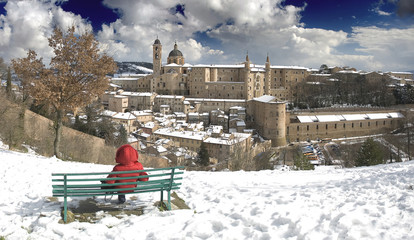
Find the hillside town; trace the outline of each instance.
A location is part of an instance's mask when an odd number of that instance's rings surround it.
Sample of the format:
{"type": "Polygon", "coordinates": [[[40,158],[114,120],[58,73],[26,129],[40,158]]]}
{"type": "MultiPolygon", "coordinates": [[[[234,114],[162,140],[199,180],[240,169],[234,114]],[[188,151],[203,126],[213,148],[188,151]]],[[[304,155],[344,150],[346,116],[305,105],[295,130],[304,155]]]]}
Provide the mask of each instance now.
{"type": "MultiPolygon", "coordinates": [[[[229,158],[235,150],[259,152],[266,148],[284,146],[294,143],[316,141],[324,139],[355,137],[386,133],[401,127],[408,115],[413,114],[402,107],[397,109],[371,106],[365,107],[344,106],[316,109],[289,109],[290,103],[294,102],[301,84],[310,88],[316,85],[325,85],[334,84],[342,79],[360,79],[376,84],[385,81],[390,92],[396,86],[414,85],[413,75],[409,72],[366,72],[347,67],[329,67],[323,64],[320,69],[309,69],[304,67],[272,66],[268,55],[264,66],[251,63],[247,54],[245,63],[230,65],[193,65],[185,63],[183,55],[176,44],[169,54],[165,65],[162,64],[162,46],[160,40],[156,39],[153,45],[153,70],[147,69],[148,74],[120,73],[111,78],[111,88],[100,99],[105,116],[122,125],[130,135],[129,142],[141,151],[151,155],[164,157],[177,164],[183,164],[186,158],[192,159],[200,150],[203,142],[209,153],[211,163],[219,163],[229,158]]],[[[323,163],[323,159],[316,154],[308,155],[315,165],[323,163]]]]}
{"type": "MultiPolygon", "coordinates": [[[[237,154],[242,152],[248,154],[242,158],[254,158],[269,150],[299,144],[304,155],[313,165],[328,164],[328,159],[321,153],[320,146],[310,144],[331,139],[343,139],[388,133],[402,127],[413,114],[410,109],[388,103],[390,94],[397,88],[411,87],[414,85],[413,74],[409,72],[367,72],[349,67],[330,67],[324,64],[318,69],[293,66],[273,66],[268,55],[264,65],[257,65],[251,62],[247,54],[244,62],[232,65],[192,65],[186,62],[176,43],[168,55],[166,64],[162,64],[162,47],[160,39],[155,39],[153,46],[153,58],[152,69],[137,65],[122,63],[120,72],[110,77],[109,87],[105,93],[97,98],[98,102],[94,107],[101,111],[100,116],[125,129],[128,143],[142,153],[165,160],[165,165],[194,165],[202,148],[208,152],[209,163],[216,166],[222,164],[226,167],[231,158],[240,158],[237,154]],[[363,95],[369,96],[377,102],[363,102],[363,95]],[[339,98],[340,95],[352,96],[350,102],[339,98]],[[140,71],[140,74],[129,72],[128,66],[140,71]],[[377,95],[371,96],[362,87],[368,88],[377,95]],[[376,89],[377,86],[385,86],[385,91],[381,88],[376,89]],[[353,92],[360,87],[362,92],[353,92]],[[337,91],[349,91],[342,94],[337,91]],[[303,102],[308,104],[302,108],[303,102]]],[[[265,161],[281,161],[281,152],[273,151],[266,157],[265,161]]],[[[72,123],[77,116],[84,120],[85,109],[77,109],[74,113],[72,123]]],[[[14,81],[14,91],[19,95],[19,81],[14,81]]],[[[330,165],[336,161],[331,157],[330,165]]],[[[2,86],[6,86],[6,82],[2,80],[2,86]]]]}

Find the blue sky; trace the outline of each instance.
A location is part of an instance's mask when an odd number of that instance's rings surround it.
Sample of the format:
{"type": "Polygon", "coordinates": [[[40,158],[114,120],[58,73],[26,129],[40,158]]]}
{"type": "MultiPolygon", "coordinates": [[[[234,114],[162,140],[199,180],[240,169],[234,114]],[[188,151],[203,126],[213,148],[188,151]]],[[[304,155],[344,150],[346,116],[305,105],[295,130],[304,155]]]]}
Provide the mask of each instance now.
{"type": "Polygon", "coordinates": [[[369,71],[403,71],[414,70],[414,0],[408,0],[284,0],[211,0],[207,1],[185,0],[149,0],[76,0],[20,1],[0,1],[0,55],[7,60],[24,56],[28,49],[34,49],[47,60],[53,54],[47,44],[47,39],[50,35],[54,26],[64,27],[75,25],[80,31],[93,31],[105,52],[119,61],[152,61],[152,44],[157,36],[163,45],[163,62],[176,41],[187,62],[193,64],[232,64],[244,61],[246,52],[254,64],[263,64],[268,54],[273,65],[292,65],[317,68],[322,64],[333,66],[350,66],[369,71]]]}

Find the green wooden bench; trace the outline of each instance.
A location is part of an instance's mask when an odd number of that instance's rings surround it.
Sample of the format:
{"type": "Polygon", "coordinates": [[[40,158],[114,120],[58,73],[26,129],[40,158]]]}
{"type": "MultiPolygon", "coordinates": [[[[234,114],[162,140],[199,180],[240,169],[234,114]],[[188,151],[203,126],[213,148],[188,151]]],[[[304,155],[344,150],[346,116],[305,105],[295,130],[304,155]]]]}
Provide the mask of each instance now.
{"type": "Polygon", "coordinates": [[[76,173],[52,173],[52,179],[53,197],[64,197],[64,221],[67,222],[67,197],[91,197],[96,196],[117,195],[120,190],[116,188],[116,186],[125,185],[131,185],[132,182],[107,184],[100,181],[113,180],[120,180],[145,178],[149,178],[148,181],[136,181],[137,186],[133,188],[122,188],[121,191],[133,191],[119,194],[136,194],[150,192],[161,192],[161,197],[160,204],[164,204],[164,191],[168,194],[166,207],[171,211],[171,199],[170,194],[171,190],[176,190],[180,188],[184,167],[179,166],[177,167],[139,170],[135,171],[120,171],[115,173],[132,173],[147,172],[148,176],[122,177],[107,178],[107,176],[115,172],[76,173]],[[101,187],[110,187],[105,189],[101,187]]]}

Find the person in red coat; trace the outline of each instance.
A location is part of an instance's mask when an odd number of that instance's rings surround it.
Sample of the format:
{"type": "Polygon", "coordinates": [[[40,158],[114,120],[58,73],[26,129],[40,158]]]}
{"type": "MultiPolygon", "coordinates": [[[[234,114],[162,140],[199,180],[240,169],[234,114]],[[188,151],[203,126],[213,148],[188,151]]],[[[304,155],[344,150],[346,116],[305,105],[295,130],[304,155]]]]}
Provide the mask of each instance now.
{"type": "MultiPolygon", "coordinates": [[[[143,170],[143,166],[138,160],[138,153],[133,147],[128,144],[118,147],[115,159],[118,164],[113,168],[112,172],[122,171],[126,171],[143,170]]],[[[138,173],[130,173],[118,174],[114,173],[109,175],[108,178],[119,177],[143,176],[149,175],[145,172],[138,173]]],[[[111,184],[115,183],[136,182],[136,179],[128,179],[126,180],[107,180],[106,183],[111,184]]],[[[119,203],[123,203],[126,201],[125,194],[119,194],[118,199],[119,203]]],[[[131,184],[129,185],[124,185],[116,186],[116,188],[131,188],[136,187],[136,184],[131,184]]],[[[139,178],[138,181],[148,181],[148,178],[139,178]]],[[[132,189],[127,191],[121,191],[118,193],[125,193],[132,192],[132,189]]]]}

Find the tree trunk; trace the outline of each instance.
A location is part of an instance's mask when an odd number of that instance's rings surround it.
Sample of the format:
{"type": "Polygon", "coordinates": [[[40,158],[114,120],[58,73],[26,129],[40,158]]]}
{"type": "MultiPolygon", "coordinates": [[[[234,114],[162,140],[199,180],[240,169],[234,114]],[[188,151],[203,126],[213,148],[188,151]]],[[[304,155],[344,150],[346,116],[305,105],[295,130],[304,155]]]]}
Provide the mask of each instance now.
{"type": "Polygon", "coordinates": [[[11,88],[12,90],[11,81],[11,71],[9,66],[7,74],[7,79],[6,84],[7,82],[6,88],[6,92],[8,97],[12,96],[11,95],[11,88]]]}
{"type": "Polygon", "coordinates": [[[56,113],[55,130],[54,150],[54,155],[58,158],[62,157],[61,156],[59,151],[59,147],[61,139],[61,133],[62,123],[63,111],[61,110],[57,110],[56,113]]]}

